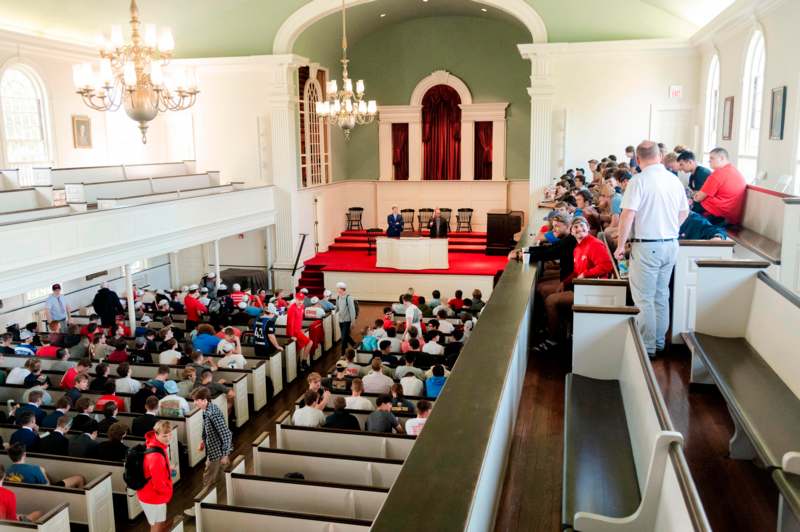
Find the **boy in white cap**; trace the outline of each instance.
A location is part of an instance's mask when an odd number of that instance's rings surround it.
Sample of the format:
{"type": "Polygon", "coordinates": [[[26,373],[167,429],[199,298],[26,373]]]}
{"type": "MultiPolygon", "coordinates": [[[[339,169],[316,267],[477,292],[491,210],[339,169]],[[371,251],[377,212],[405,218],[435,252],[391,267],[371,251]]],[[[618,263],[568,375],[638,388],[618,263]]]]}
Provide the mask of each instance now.
{"type": "Polygon", "coordinates": [[[324,318],[325,314],[325,310],[322,309],[319,298],[313,296],[310,300],[310,304],[305,310],[305,317],[312,319],[320,319],[324,318]]]}
{"type": "Polygon", "coordinates": [[[236,283],[232,285],[232,292],[229,297],[232,299],[234,306],[238,306],[242,302],[247,302],[247,296],[241,289],[240,284],[236,283]]]}
{"type": "Polygon", "coordinates": [[[327,289],[323,293],[323,297],[320,301],[320,305],[326,312],[331,311],[335,309],[335,305],[331,302],[332,292],[327,289]]]}
{"type": "Polygon", "coordinates": [[[347,293],[347,288],[346,284],[342,282],[337,282],[337,288],[336,309],[338,313],[338,322],[341,333],[342,356],[344,356],[347,348],[357,344],[350,335],[352,323],[357,319],[354,298],[347,293]]]}

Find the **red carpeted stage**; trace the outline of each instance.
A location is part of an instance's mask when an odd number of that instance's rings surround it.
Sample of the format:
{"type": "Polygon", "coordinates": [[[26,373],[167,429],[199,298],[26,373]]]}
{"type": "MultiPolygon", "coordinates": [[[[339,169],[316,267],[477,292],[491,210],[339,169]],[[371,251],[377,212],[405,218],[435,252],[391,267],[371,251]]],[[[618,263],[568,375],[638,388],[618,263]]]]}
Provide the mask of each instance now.
{"type": "Polygon", "coordinates": [[[312,295],[321,295],[325,287],[334,291],[336,282],[342,281],[347,283],[350,291],[357,298],[370,301],[393,301],[410,286],[420,294],[427,295],[434,289],[439,289],[443,297],[451,297],[456,288],[463,290],[466,297],[475,287],[483,291],[485,301],[491,293],[495,275],[503,270],[507,262],[507,257],[485,255],[485,233],[451,233],[448,241],[449,255],[449,268],[433,270],[401,270],[376,267],[376,252],[373,245],[372,253],[368,255],[367,231],[346,231],[329,246],[329,251],[318,254],[305,262],[305,266],[298,284],[300,288],[307,288],[312,295]]]}

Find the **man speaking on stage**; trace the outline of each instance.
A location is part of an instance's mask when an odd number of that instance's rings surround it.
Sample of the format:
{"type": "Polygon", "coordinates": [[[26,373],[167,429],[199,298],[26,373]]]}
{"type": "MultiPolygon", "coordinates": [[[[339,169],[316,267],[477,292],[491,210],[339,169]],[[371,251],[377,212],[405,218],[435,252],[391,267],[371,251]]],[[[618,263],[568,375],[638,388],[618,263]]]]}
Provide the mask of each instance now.
{"type": "Polygon", "coordinates": [[[392,209],[392,213],[387,217],[387,224],[388,224],[386,233],[388,237],[400,237],[403,230],[404,223],[402,216],[398,211],[398,207],[393,205],[392,209]]]}
{"type": "Polygon", "coordinates": [[[448,223],[441,217],[440,208],[435,208],[433,216],[429,222],[428,227],[430,231],[430,238],[447,238],[448,234],[448,223]]]}

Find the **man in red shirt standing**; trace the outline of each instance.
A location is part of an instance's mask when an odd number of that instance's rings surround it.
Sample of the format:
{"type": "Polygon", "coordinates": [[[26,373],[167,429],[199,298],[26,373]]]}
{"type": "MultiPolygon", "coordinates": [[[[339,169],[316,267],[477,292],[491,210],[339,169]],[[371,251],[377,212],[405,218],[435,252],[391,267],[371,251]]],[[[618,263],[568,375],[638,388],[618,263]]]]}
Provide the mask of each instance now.
{"type": "Polygon", "coordinates": [[[310,367],[310,351],[312,346],[312,342],[304,332],[302,325],[304,314],[304,295],[298,291],[292,304],[287,308],[287,326],[286,324],[287,335],[295,338],[300,354],[300,360],[301,370],[308,370],[310,367]]]}
{"type": "Polygon", "coordinates": [[[737,225],[741,223],[746,193],[747,184],[743,176],[730,162],[728,152],[723,148],[715,148],[710,153],[710,166],[714,170],[702,186],[701,190],[695,193],[693,197],[694,201],[693,210],[703,215],[712,223],[716,225],[737,225]]]}
{"type": "Polygon", "coordinates": [[[200,320],[200,315],[208,312],[207,307],[203,303],[199,301],[199,294],[198,285],[194,284],[189,287],[189,292],[184,301],[184,309],[187,317],[186,320],[186,333],[188,333],[195,329],[200,320]]]}

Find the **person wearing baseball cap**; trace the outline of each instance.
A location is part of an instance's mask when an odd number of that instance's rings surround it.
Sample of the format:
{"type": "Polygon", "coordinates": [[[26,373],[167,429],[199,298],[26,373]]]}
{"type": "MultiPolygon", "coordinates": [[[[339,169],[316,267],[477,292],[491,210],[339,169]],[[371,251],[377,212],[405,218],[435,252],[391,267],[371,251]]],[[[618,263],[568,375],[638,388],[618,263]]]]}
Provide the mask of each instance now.
{"type": "Polygon", "coordinates": [[[208,312],[207,307],[199,300],[200,294],[199,295],[198,285],[194,284],[189,287],[189,292],[184,299],[184,307],[186,314],[186,328],[185,330],[187,334],[196,328],[200,321],[200,316],[208,312]]]}
{"type": "Polygon", "coordinates": [[[305,296],[301,292],[296,294],[294,301],[289,307],[287,311],[287,326],[286,324],[287,335],[295,338],[299,352],[301,371],[306,371],[310,369],[310,352],[312,347],[312,343],[308,336],[304,333],[302,325],[304,310],[304,302],[305,296]]]}
{"type": "Polygon", "coordinates": [[[45,308],[48,322],[54,321],[59,322],[62,331],[66,331],[68,323],[71,322],[70,313],[72,309],[66,301],[62,293],[62,286],[58,283],[52,284],[52,292],[48,297],[45,304],[45,308]]]}
{"type": "Polygon", "coordinates": [[[254,342],[254,347],[255,355],[261,357],[267,357],[276,352],[283,351],[283,347],[279,343],[276,336],[276,325],[277,313],[274,305],[268,304],[263,310],[261,317],[255,320],[253,324],[254,342]]]}
{"type": "Polygon", "coordinates": [[[326,289],[323,293],[323,297],[320,301],[320,306],[325,312],[329,312],[335,310],[335,305],[330,301],[332,294],[331,290],[326,289]]]}

